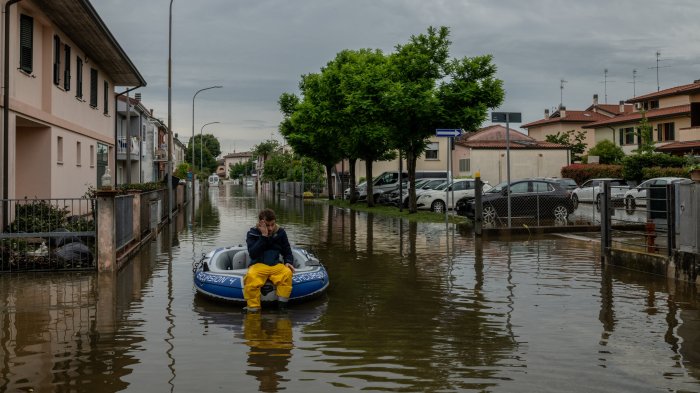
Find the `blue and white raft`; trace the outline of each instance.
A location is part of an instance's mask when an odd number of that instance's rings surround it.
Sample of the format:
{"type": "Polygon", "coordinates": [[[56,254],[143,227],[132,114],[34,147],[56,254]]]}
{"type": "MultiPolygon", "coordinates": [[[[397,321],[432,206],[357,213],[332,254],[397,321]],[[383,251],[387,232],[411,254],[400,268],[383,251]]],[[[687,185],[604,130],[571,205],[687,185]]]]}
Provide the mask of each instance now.
{"type": "MultiPolygon", "coordinates": [[[[246,247],[242,246],[230,246],[232,247],[219,248],[209,252],[198,262],[193,267],[195,287],[198,293],[217,299],[244,304],[245,300],[243,294],[243,280],[251,260],[246,247]]],[[[322,295],[328,289],[329,279],[326,269],[317,258],[302,248],[292,248],[295,270],[290,298],[290,302],[296,302],[313,298],[322,295]]],[[[266,303],[274,302],[278,299],[273,285],[269,282],[261,289],[261,302],[266,303]]]]}

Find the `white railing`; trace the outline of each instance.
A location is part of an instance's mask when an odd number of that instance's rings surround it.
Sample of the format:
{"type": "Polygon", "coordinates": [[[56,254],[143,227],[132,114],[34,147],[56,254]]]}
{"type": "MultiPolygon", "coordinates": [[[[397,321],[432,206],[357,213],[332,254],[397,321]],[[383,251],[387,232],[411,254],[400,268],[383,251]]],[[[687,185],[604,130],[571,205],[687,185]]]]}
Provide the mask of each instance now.
{"type": "MultiPolygon", "coordinates": [[[[127,154],[127,137],[117,137],[117,154],[127,154]]],[[[138,142],[135,137],[131,137],[131,155],[138,155],[140,152],[140,147],[138,142]]]]}

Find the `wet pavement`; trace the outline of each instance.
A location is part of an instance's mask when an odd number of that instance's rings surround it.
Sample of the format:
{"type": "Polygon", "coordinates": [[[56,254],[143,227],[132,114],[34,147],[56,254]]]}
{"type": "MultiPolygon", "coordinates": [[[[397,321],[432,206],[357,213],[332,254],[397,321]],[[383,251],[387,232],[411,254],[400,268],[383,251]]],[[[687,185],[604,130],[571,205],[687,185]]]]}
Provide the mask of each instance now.
{"type": "Polygon", "coordinates": [[[181,392],[201,391],[272,392],[384,391],[607,392],[700,391],[700,318],[695,287],[646,274],[599,265],[598,244],[555,236],[509,240],[475,240],[468,227],[428,223],[417,223],[330,207],[322,202],[254,195],[251,188],[228,185],[210,191],[194,211],[183,214],[116,276],[87,273],[29,273],[0,275],[0,357],[2,361],[0,391],[181,392]],[[292,307],[287,315],[268,311],[248,317],[237,308],[197,296],[192,283],[192,263],[212,248],[241,243],[261,207],[273,207],[294,244],[312,250],[328,268],[331,284],[326,297],[292,307]]]}

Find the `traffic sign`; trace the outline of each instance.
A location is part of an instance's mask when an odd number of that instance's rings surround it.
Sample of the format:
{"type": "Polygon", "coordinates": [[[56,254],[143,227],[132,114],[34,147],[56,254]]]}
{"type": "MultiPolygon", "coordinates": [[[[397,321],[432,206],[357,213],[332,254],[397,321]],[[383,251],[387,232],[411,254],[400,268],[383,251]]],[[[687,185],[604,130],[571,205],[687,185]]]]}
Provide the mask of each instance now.
{"type": "Polygon", "coordinates": [[[492,112],[492,116],[491,118],[492,122],[501,123],[508,122],[517,123],[521,123],[521,112],[492,112]]]}
{"type": "Polygon", "coordinates": [[[436,129],[436,136],[439,137],[456,137],[461,136],[462,132],[462,129],[436,129]]]}

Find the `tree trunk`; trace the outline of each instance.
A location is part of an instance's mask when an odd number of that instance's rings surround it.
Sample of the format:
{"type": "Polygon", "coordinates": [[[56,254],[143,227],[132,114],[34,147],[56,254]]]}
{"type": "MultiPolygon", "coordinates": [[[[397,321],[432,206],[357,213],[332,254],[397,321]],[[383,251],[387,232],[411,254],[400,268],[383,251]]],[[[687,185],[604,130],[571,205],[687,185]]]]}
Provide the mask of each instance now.
{"type": "Polygon", "coordinates": [[[355,179],[356,173],[355,166],[356,168],[356,163],[357,159],[352,157],[349,161],[349,176],[350,186],[349,184],[350,190],[350,204],[353,204],[357,202],[356,187],[357,187],[355,179]]]}
{"type": "Polygon", "coordinates": [[[366,161],[366,165],[367,199],[367,206],[370,207],[374,207],[374,203],[372,175],[372,161],[366,161]]]}
{"type": "Polygon", "coordinates": [[[409,193],[409,213],[417,213],[416,199],[415,182],[415,177],[417,156],[413,152],[407,151],[406,153],[406,157],[409,181],[410,182],[409,193]]]}
{"type": "Polygon", "coordinates": [[[329,200],[334,200],[334,194],[332,176],[332,171],[333,165],[326,165],[327,179],[328,199],[329,200]]]}

